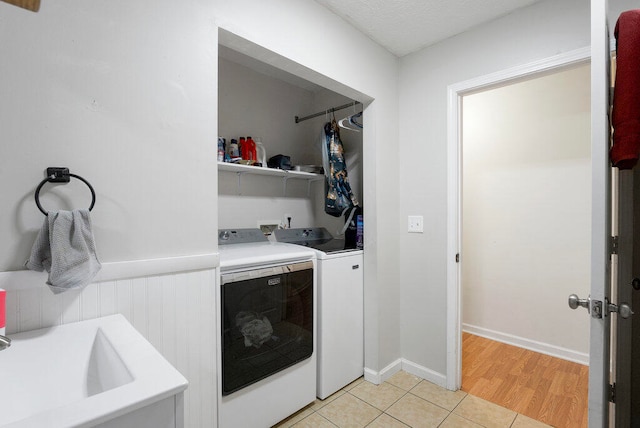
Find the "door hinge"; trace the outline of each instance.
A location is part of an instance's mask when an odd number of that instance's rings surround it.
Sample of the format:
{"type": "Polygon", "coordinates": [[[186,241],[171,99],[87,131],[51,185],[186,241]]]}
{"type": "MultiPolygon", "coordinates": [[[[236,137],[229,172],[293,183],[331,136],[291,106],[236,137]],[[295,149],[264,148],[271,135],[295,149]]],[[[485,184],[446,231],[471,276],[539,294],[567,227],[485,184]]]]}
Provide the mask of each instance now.
{"type": "Polygon", "coordinates": [[[616,384],[614,381],[614,383],[609,385],[609,402],[614,403],[616,402],[616,384]]]}
{"type": "Polygon", "coordinates": [[[460,255],[458,252],[455,257],[456,264],[457,263],[461,262],[460,261],[460,255]]]}
{"type": "Polygon", "coordinates": [[[618,254],[619,242],[619,237],[617,236],[611,236],[610,239],[610,253],[613,254],[618,254]]]}

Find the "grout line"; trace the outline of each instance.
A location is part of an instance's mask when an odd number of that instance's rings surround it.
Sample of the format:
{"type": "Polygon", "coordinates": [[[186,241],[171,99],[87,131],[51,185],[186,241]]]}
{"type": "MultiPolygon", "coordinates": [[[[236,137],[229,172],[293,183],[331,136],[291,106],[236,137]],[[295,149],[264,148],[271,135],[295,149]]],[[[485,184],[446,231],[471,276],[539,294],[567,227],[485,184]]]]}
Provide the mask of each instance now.
{"type": "MultiPolygon", "coordinates": [[[[321,414],[316,412],[313,412],[318,414],[318,416],[319,416],[328,422],[332,425],[338,428],[340,428],[337,425],[330,420],[325,417],[321,414]]],[[[310,414],[309,416],[311,416],[310,414]]]]}
{"type": "MultiPolygon", "coordinates": [[[[342,396],[348,394],[360,401],[368,405],[381,412],[375,419],[365,426],[369,426],[379,419],[383,414],[407,426],[410,425],[386,412],[393,406],[408,394],[425,401],[448,412],[447,417],[437,426],[440,427],[452,415],[454,415],[479,426],[484,427],[480,423],[472,419],[470,419],[454,412],[462,403],[468,397],[474,395],[463,391],[466,394],[451,411],[439,405],[417,395],[410,391],[419,385],[416,385],[408,391],[400,387],[388,382],[383,382],[382,384],[387,383],[401,391],[403,394],[384,410],[382,410],[366,400],[359,397],[351,393],[351,390],[355,388],[357,385],[349,390],[342,389],[343,393],[339,396],[328,402],[317,410],[310,409],[311,413],[302,419],[296,422],[294,425],[308,418],[316,413],[333,426],[337,426],[336,424],[321,414],[319,410],[330,404],[342,396]]],[[[515,416],[509,425],[510,428],[512,428],[521,413],[515,412],[515,416]]],[[[315,403],[311,403],[306,407],[300,410],[301,411],[308,407],[309,408],[313,407],[315,403]]],[[[510,411],[504,407],[498,405],[498,406],[510,411]]],[[[473,396],[479,398],[481,397],[473,396]]]]}

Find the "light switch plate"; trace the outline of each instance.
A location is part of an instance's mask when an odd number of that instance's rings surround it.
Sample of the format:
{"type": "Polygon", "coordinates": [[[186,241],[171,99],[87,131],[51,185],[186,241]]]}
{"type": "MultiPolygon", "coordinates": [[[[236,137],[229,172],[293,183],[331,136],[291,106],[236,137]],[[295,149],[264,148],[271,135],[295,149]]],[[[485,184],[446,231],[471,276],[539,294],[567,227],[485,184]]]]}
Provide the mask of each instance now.
{"type": "Polygon", "coordinates": [[[423,233],[424,229],[423,222],[423,216],[419,215],[411,215],[409,216],[408,217],[408,232],[411,233],[423,233]]]}

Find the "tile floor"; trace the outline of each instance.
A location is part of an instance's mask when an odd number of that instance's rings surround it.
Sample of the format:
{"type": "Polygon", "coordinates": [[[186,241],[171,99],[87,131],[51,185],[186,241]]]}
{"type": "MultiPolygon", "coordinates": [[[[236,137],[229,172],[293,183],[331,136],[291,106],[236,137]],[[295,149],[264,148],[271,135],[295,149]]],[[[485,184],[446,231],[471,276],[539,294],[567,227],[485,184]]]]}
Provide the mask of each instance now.
{"type": "Polygon", "coordinates": [[[360,378],[336,393],[324,400],[318,400],[275,426],[279,428],[293,427],[298,428],[358,428],[362,427],[381,428],[416,428],[431,427],[454,428],[541,428],[549,426],[461,391],[452,392],[405,372],[401,371],[380,385],[375,385],[360,378]]]}

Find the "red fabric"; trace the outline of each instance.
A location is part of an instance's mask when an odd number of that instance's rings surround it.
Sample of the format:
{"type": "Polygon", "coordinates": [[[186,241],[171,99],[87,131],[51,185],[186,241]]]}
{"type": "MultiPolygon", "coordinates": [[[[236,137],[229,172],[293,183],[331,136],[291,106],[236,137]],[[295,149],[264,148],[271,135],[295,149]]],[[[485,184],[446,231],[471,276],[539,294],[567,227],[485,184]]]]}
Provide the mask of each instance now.
{"type": "Polygon", "coordinates": [[[0,328],[1,328],[5,327],[6,315],[6,291],[4,290],[0,290],[0,328]]]}
{"type": "Polygon", "coordinates": [[[612,115],[613,135],[613,145],[610,155],[613,166],[623,169],[630,169],[634,167],[640,156],[640,10],[630,10],[622,13],[618,19],[614,32],[617,43],[616,73],[612,115]]]}

